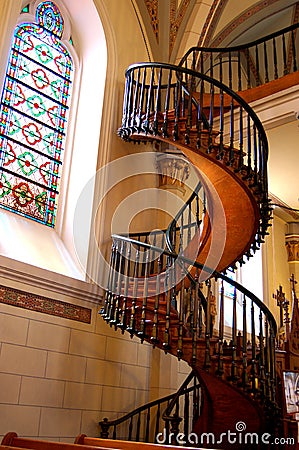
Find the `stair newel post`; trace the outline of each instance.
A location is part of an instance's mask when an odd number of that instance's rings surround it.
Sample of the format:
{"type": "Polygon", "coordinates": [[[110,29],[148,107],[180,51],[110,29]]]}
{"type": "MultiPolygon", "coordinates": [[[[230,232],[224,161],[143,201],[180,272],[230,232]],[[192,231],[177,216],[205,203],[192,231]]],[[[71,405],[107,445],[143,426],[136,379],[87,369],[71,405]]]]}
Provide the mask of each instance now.
{"type": "Polygon", "coordinates": [[[130,322],[128,328],[127,326],[127,330],[130,334],[132,338],[136,330],[135,328],[136,322],[136,302],[138,295],[138,288],[139,266],[140,252],[140,248],[138,245],[135,255],[134,272],[133,287],[132,298],[131,309],[130,322]]]}
{"type": "Polygon", "coordinates": [[[272,43],[273,41],[273,56],[274,72],[274,79],[278,79],[278,70],[277,57],[276,40],[274,36],[272,43]]]}
{"type": "Polygon", "coordinates": [[[208,291],[206,299],[207,301],[205,327],[205,341],[206,345],[205,350],[205,356],[204,367],[207,371],[209,369],[211,365],[210,356],[210,343],[211,323],[211,304],[210,300],[211,292],[211,281],[209,280],[206,282],[208,287],[208,291]]]}
{"type": "Polygon", "coordinates": [[[246,296],[244,293],[243,298],[243,325],[242,346],[242,385],[245,391],[248,387],[248,383],[247,362],[247,310],[246,312],[247,305],[246,296]]]}
{"type": "Polygon", "coordinates": [[[118,322],[118,326],[122,331],[123,334],[127,326],[127,301],[128,295],[129,281],[131,274],[131,244],[129,243],[127,250],[125,262],[125,266],[124,271],[125,275],[124,280],[124,287],[123,300],[121,312],[121,318],[119,324],[118,322]]]}
{"type": "Polygon", "coordinates": [[[285,38],[285,34],[282,35],[283,52],[283,65],[284,69],[283,71],[283,75],[287,75],[288,73],[287,56],[286,45],[285,38]]]}
{"type": "Polygon", "coordinates": [[[293,62],[293,72],[296,72],[297,70],[297,64],[296,51],[295,36],[295,32],[294,29],[291,33],[292,52],[293,62]]]}
{"type": "Polygon", "coordinates": [[[172,74],[172,70],[169,70],[167,86],[165,99],[164,110],[164,118],[162,128],[162,136],[165,138],[169,137],[168,128],[168,117],[170,100],[171,84],[172,74]]]}
{"type": "Polygon", "coordinates": [[[265,399],[266,389],[265,381],[266,383],[265,374],[265,344],[264,340],[263,321],[263,314],[261,310],[260,309],[259,322],[260,331],[259,336],[260,352],[259,369],[259,373],[260,391],[262,399],[265,399]]]}
{"type": "Polygon", "coordinates": [[[218,352],[218,358],[217,375],[221,377],[222,376],[224,372],[223,367],[223,359],[224,327],[224,284],[222,279],[221,284],[220,296],[219,313],[219,331],[218,352]]]}
{"type": "Polygon", "coordinates": [[[233,302],[233,307],[232,328],[232,353],[231,374],[231,379],[234,383],[237,379],[237,368],[236,364],[237,350],[237,292],[235,287],[234,291],[233,302]]]}
{"type": "Polygon", "coordinates": [[[148,291],[149,261],[149,250],[144,248],[143,254],[143,258],[145,267],[143,278],[144,287],[143,292],[143,297],[141,313],[140,329],[138,333],[137,334],[138,336],[141,340],[142,343],[146,335],[145,329],[146,325],[146,315],[147,305],[148,295],[148,291]]]}
{"type": "Polygon", "coordinates": [[[253,393],[256,393],[257,376],[256,357],[256,343],[255,322],[255,313],[254,304],[252,300],[251,311],[251,345],[252,349],[251,360],[251,388],[253,393]]]}
{"type": "Polygon", "coordinates": [[[256,86],[259,86],[260,85],[260,81],[259,66],[259,60],[258,45],[256,45],[255,48],[256,64],[255,71],[256,69],[256,86]]]}
{"type": "Polygon", "coordinates": [[[267,48],[267,44],[265,40],[263,45],[264,51],[264,62],[265,78],[264,82],[267,83],[269,82],[269,78],[268,65],[268,59],[267,48]]]}
{"type": "Polygon", "coordinates": [[[158,82],[156,90],[156,94],[154,114],[154,118],[153,127],[154,135],[157,135],[159,130],[158,129],[158,112],[160,111],[161,105],[160,106],[161,100],[161,86],[162,72],[162,68],[160,68],[158,76],[158,82]]]}
{"type": "Polygon", "coordinates": [[[156,291],[155,298],[153,324],[151,340],[152,345],[155,347],[155,345],[159,343],[158,334],[158,315],[160,300],[161,291],[160,293],[161,276],[162,266],[161,258],[161,254],[159,252],[157,260],[157,272],[158,272],[156,276],[156,291]]]}

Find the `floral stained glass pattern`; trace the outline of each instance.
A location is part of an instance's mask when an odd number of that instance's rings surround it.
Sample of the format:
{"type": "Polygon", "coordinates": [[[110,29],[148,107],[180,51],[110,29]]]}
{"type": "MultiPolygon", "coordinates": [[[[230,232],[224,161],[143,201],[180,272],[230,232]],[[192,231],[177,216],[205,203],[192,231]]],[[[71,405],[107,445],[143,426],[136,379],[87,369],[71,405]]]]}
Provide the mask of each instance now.
{"type": "Polygon", "coordinates": [[[68,51],[60,40],[63,33],[64,21],[54,2],[46,1],[39,4],[36,11],[36,23],[24,23],[16,27],[11,48],[0,106],[0,206],[4,208],[52,227],[55,223],[62,164],[73,75],[73,61],[68,51]]]}

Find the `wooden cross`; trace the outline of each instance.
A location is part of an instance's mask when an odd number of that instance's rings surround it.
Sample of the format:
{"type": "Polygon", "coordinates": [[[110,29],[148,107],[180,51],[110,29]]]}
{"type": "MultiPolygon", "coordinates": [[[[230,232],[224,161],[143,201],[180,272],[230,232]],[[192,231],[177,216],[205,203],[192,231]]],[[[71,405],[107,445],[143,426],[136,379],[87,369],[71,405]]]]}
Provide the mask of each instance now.
{"type": "Polygon", "coordinates": [[[280,327],[282,327],[284,322],[283,318],[284,312],[284,308],[286,299],[285,298],[285,294],[282,290],[282,286],[280,284],[279,288],[280,289],[276,291],[276,294],[273,294],[273,299],[274,297],[277,301],[277,305],[280,309],[280,327]]]}

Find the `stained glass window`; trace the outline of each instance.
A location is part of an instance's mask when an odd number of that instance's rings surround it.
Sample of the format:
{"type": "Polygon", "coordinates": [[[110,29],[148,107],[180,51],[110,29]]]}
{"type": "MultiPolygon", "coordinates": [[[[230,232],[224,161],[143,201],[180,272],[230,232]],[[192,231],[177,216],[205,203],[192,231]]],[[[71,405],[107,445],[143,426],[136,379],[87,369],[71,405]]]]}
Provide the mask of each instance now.
{"type": "Polygon", "coordinates": [[[0,105],[0,207],[4,208],[54,228],[56,215],[63,156],[73,75],[73,61],[69,52],[61,40],[64,29],[64,20],[57,6],[52,1],[46,1],[39,4],[36,9],[35,23],[23,23],[15,28],[0,105]]]}

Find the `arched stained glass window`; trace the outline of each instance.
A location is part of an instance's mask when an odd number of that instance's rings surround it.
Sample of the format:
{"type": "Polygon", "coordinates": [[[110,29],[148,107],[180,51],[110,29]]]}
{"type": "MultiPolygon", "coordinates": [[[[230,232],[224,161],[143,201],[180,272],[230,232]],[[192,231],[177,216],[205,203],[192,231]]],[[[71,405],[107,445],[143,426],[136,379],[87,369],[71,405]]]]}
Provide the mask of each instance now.
{"type": "Polygon", "coordinates": [[[65,140],[74,68],[72,57],[66,47],[61,41],[64,29],[64,20],[57,6],[52,1],[45,1],[36,6],[35,23],[22,23],[15,28],[2,94],[0,109],[0,207],[4,208],[54,228],[55,222],[65,140]]]}

